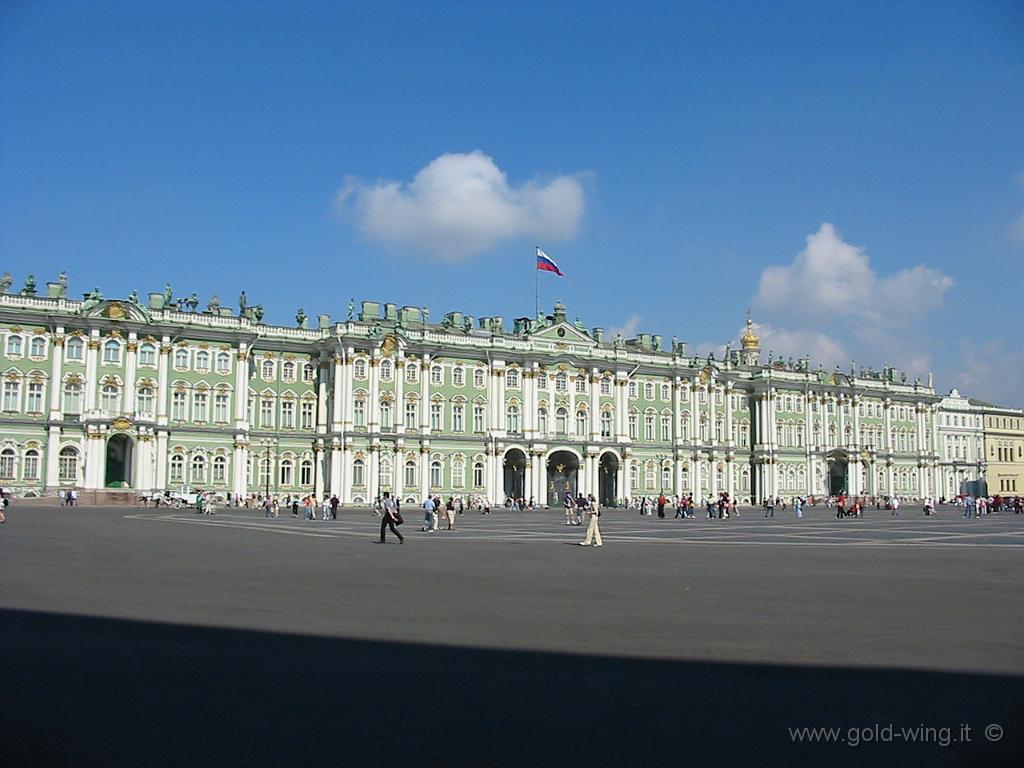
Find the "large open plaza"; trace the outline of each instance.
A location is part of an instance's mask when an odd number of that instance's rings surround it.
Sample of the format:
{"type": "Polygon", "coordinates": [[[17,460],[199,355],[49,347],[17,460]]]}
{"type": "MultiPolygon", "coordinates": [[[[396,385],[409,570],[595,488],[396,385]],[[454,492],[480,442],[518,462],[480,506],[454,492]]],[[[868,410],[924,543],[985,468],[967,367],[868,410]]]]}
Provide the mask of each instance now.
{"type": "Polygon", "coordinates": [[[931,519],[905,507],[899,520],[883,510],[840,521],[824,506],[767,520],[754,508],[726,520],[656,518],[612,510],[601,517],[605,547],[580,548],[584,528],[565,526],[558,511],[459,515],[454,532],[423,533],[420,510],[405,508],[405,544],[375,545],[380,519],[370,510],[343,510],[335,522],[265,517],[257,510],[227,508],[209,516],[182,509],[13,507],[0,533],[4,722],[8,730],[0,756],[9,765],[361,765],[505,765],[755,763],[766,753],[798,762],[863,763],[867,758],[954,765],[1011,764],[1024,744],[1023,612],[1018,611],[1024,518],[1010,514],[965,520],[945,506],[931,519]],[[804,727],[836,728],[840,743],[806,743],[790,732],[804,727]],[[932,728],[918,737],[873,728],[932,728]],[[984,735],[992,724],[1003,730],[998,741],[984,735]]]}

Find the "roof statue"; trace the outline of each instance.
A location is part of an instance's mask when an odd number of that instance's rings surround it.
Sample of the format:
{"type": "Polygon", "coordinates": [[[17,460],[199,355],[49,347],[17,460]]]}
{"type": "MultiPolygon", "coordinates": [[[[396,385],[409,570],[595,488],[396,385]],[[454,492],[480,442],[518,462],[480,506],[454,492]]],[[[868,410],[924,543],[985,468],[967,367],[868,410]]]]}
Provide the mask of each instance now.
{"type": "Polygon", "coordinates": [[[743,350],[757,350],[759,346],[759,337],[753,331],[753,322],[750,313],[750,309],[747,310],[746,329],[744,334],[740,339],[743,350]]]}
{"type": "Polygon", "coordinates": [[[10,273],[5,271],[0,279],[0,293],[7,293],[13,281],[10,273]]]}

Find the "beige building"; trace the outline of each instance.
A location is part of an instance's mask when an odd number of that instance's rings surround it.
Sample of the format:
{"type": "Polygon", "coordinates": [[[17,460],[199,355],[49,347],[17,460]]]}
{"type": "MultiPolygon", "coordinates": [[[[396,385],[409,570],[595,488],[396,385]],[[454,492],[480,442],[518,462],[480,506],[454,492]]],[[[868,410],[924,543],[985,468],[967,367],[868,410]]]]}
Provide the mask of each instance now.
{"type": "Polygon", "coordinates": [[[970,404],[981,407],[984,415],[984,446],[987,468],[988,494],[993,495],[1024,495],[1024,410],[999,407],[972,399],[970,404]]]}

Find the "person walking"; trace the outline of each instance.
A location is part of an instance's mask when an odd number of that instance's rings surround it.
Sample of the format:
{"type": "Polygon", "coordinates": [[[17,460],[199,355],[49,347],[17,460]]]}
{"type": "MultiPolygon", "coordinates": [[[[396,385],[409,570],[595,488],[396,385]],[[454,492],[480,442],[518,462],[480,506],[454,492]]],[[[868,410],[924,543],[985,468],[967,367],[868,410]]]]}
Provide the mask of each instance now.
{"type": "Polygon", "coordinates": [[[435,506],[433,498],[428,496],[423,504],[424,514],[424,522],[422,530],[429,533],[433,531],[433,518],[435,506]]]}
{"type": "Polygon", "coordinates": [[[603,542],[599,525],[600,509],[597,501],[593,494],[589,494],[587,501],[586,513],[589,519],[585,540],[579,543],[583,546],[603,546],[603,542]]]}
{"type": "Polygon", "coordinates": [[[456,513],[454,497],[450,497],[446,504],[445,508],[447,521],[447,531],[455,531],[455,517],[456,513]]]}
{"type": "Polygon", "coordinates": [[[389,492],[385,491],[383,495],[383,499],[382,503],[383,509],[378,543],[382,544],[386,543],[386,530],[390,529],[393,534],[399,539],[399,544],[404,544],[404,538],[401,533],[397,530],[396,525],[400,525],[402,521],[398,512],[397,507],[389,492]]]}
{"type": "Polygon", "coordinates": [[[657,502],[657,514],[659,518],[665,518],[665,507],[667,503],[667,499],[663,493],[659,495],[657,502]]]}
{"type": "Polygon", "coordinates": [[[330,501],[331,517],[332,521],[337,519],[337,514],[339,505],[339,501],[336,495],[332,495],[330,501]]]}
{"type": "Polygon", "coordinates": [[[897,496],[893,496],[891,503],[891,516],[899,518],[899,513],[900,501],[897,496]]]}
{"type": "Polygon", "coordinates": [[[802,514],[803,500],[799,496],[794,498],[793,503],[794,512],[797,519],[802,518],[802,514]]]}
{"type": "Polygon", "coordinates": [[[775,502],[774,498],[769,497],[765,503],[765,518],[774,518],[775,502]]]}

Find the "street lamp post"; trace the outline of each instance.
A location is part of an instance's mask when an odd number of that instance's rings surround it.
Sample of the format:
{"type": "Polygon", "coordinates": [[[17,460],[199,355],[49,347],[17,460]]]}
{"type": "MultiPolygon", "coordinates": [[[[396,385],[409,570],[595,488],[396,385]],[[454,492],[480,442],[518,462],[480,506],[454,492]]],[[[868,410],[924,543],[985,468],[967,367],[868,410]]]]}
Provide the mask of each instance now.
{"type": "Polygon", "coordinates": [[[271,456],[271,446],[273,445],[273,441],[268,438],[263,438],[260,442],[261,446],[265,449],[265,459],[267,471],[265,478],[265,500],[269,499],[270,495],[270,477],[272,469],[271,456]]]}

